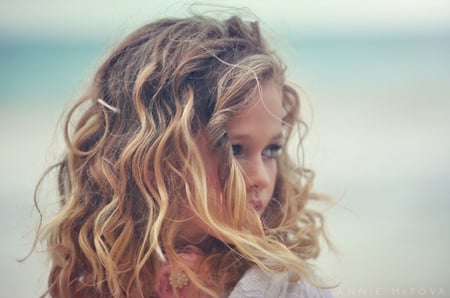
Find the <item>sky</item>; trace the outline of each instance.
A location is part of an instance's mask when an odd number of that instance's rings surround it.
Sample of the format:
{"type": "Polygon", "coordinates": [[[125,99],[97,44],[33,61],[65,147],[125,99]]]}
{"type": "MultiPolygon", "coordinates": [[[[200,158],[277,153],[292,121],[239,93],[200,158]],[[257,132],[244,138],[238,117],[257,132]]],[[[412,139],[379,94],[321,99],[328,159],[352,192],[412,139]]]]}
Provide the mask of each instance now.
{"type": "MultiPolygon", "coordinates": [[[[341,0],[337,1],[327,0],[289,0],[285,1],[267,0],[251,0],[243,1],[235,0],[223,1],[213,0],[206,3],[221,5],[225,3],[231,6],[248,8],[260,18],[276,29],[300,31],[306,33],[314,33],[329,34],[344,32],[348,33],[375,32],[387,33],[392,32],[426,33],[440,31],[450,31],[450,0],[341,0]]],[[[114,32],[127,31],[155,17],[179,15],[186,12],[186,6],[193,1],[165,0],[139,1],[103,0],[91,1],[87,0],[71,1],[42,0],[38,1],[26,0],[0,0],[0,34],[12,34],[42,36],[54,36],[71,35],[87,38],[93,38],[114,32]]]]}

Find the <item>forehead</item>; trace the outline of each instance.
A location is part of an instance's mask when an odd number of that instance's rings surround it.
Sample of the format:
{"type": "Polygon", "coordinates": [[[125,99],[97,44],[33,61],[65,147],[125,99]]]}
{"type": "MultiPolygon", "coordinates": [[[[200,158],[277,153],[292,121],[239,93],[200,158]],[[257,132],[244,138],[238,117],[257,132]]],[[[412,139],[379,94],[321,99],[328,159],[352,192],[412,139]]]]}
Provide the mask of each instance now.
{"type": "Polygon", "coordinates": [[[250,104],[244,109],[232,118],[228,126],[228,133],[231,133],[235,130],[241,130],[248,127],[261,130],[266,129],[274,129],[277,127],[281,127],[283,122],[282,120],[286,113],[283,107],[281,86],[274,81],[270,80],[262,84],[260,89],[255,92],[250,100],[250,104]]]}

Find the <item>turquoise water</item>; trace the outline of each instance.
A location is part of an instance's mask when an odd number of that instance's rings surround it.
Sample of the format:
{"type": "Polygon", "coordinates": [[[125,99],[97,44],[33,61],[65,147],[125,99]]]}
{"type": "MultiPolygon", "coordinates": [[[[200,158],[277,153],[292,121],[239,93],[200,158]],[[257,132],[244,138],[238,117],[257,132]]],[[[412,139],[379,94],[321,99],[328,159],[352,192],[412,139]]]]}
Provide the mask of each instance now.
{"type": "MultiPolygon", "coordinates": [[[[425,289],[428,296],[442,288],[446,298],[450,296],[448,280],[450,273],[450,238],[447,232],[450,228],[450,49],[450,35],[443,35],[416,37],[322,37],[302,39],[291,36],[286,38],[291,47],[281,49],[286,55],[291,76],[307,90],[313,109],[305,114],[311,121],[311,131],[306,144],[308,164],[317,172],[316,188],[339,200],[338,206],[327,211],[330,232],[342,254],[338,259],[326,251],[320,262],[322,269],[331,280],[343,284],[337,296],[343,297],[355,293],[379,293],[374,289],[381,288],[382,297],[395,297],[414,289],[417,297],[425,289]]],[[[15,40],[0,38],[0,134],[2,142],[0,179],[1,195],[0,221],[2,238],[9,244],[0,247],[2,290],[7,297],[33,297],[45,284],[45,266],[37,258],[19,266],[14,259],[25,254],[30,245],[36,215],[32,210],[32,192],[37,179],[45,167],[59,155],[58,120],[67,102],[73,101],[88,81],[109,47],[110,41],[54,40],[15,40]]]]}
{"type": "MultiPolygon", "coordinates": [[[[368,88],[381,85],[387,87],[421,80],[439,82],[445,82],[450,76],[450,35],[439,36],[400,38],[392,37],[364,38],[348,37],[298,39],[294,37],[287,37],[287,42],[292,48],[289,52],[290,59],[294,62],[295,74],[303,84],[325,84],[337,87],[353,83],[368,88]]],[[[99,42],[76,40],[5,40],[0,38],[0,99],[2,103],[13,101],[25,101],[37,95],[51,101],[75,89],[92,74],[99,61],[107,52],[109,45],[105,42],[99,42]]]]}
{"type": "Polygon", "coordinates": [[[36,97],[49,103],[56,100],[64,100],[62,97],[75,88],[83,81],[94,71],[94,67],[105,52],[106,46],[100,44],[72,41],[49,41],[45,42],[39,41],[7,41],[3,40],[0,44],[0,62],[2,66],[0,73],[0,97],[1,103],[19,102],[24,103],[32,100],[36,97]]]}

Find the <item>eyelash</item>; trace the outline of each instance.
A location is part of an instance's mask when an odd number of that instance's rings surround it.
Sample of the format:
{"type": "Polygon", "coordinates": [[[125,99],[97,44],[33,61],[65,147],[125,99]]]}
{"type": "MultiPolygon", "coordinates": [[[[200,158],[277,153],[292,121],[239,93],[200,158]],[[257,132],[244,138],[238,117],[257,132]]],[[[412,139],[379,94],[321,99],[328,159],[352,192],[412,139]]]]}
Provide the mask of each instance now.
{"type": "Polygon", "coordinates": [[[278,144],[271,144],[273,145],[269,145],[264,151],[270,151],[270,153],[267,157],[272,159],[276,159],[281,153],[282,146],[278,144]]]}
{"type": "MultiPolygon", "coordinates": [[[[272,144],[268,146],[262,151],[262,155],[267,158],[271,159],[275,159],[280,155],[282,148],[282,146],[278,144],[272,144]]],[[[233,155],[236,156],[242,154],[243,148],[243,146],[239,144],[233,144],[232,147],[233,155]]]]}

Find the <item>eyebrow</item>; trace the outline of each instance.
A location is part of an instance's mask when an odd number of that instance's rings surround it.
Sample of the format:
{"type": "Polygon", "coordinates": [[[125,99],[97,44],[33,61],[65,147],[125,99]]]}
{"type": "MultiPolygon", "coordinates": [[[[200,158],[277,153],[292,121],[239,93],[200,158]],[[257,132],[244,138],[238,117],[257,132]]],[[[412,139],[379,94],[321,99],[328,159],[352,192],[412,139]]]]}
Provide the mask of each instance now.
{"type": "MultiPolygon", "coordinates": [[[[237,141],[242,140],[251,139],[251,136],[247,134],[234,134],[231,136],[228,134],[227,134],[229,139],[231,139],[237,141]]],[[[282,131],[281,132],[277,134],[270,138],[271,141],[280,140],[282,140],[284,137],[284,135],[282,131]]]]}

